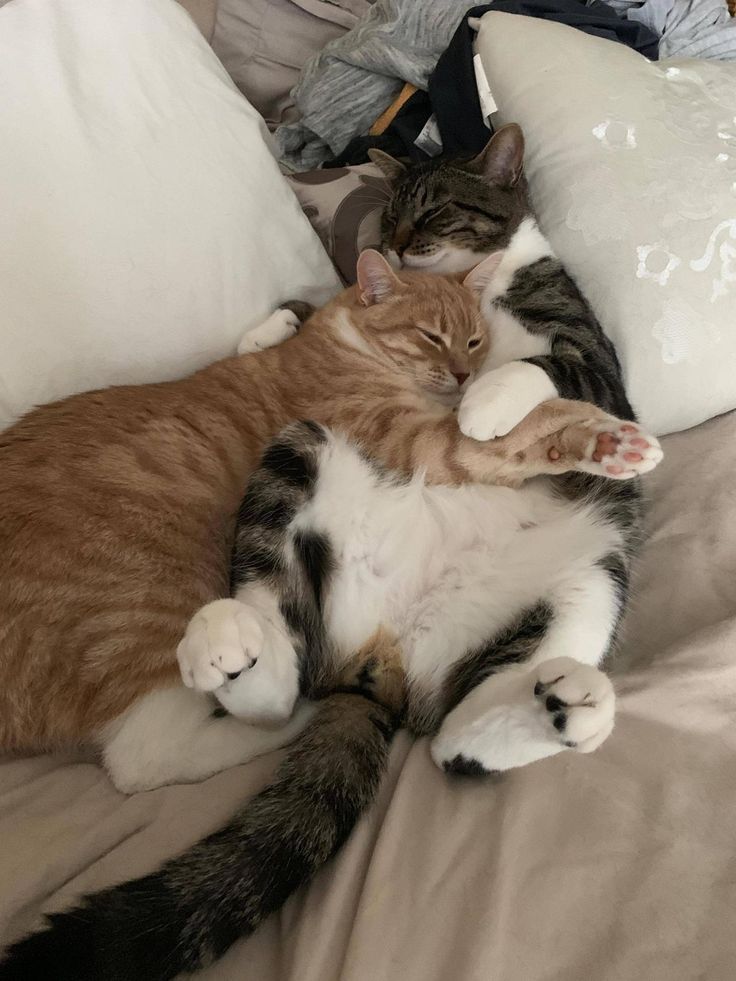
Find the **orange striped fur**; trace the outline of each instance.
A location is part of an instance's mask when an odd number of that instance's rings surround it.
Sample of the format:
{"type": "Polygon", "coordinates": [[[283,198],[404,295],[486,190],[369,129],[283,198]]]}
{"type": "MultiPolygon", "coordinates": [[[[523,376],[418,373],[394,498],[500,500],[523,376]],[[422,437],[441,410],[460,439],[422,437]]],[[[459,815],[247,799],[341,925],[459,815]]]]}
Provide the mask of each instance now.
{"type": "Polygon", "coordinates": [[[88,741],[145,692],[179,681],[175,649],[192,614],[203,604],[227,593],[229,551],[234,517],[247,478],[268,441],[289,421],[308,417],[351,434],[388,466],[407,472],[424,467],[431,482],[519,481],[535,473],[566,470],[589,438],[588,423],[602,416],[593,406],[559,401],[538,408],[510,436],[483,445],[461,436],[450,408],[440,405],[426,392],[461,364],[475,369],[486,353],[487,340],[469,354],[466,342],[480,331],[476,299],[455,280],[415,275],[403,276],[389,297],[365,307],[355,286],[314,316],[296,337],[269,351],[224,360],[178,382],[113,388],[79,395],[36,409],[0,436],[0,750],[30,752],[88,741]],[[417,330],[416,323],[448,337],[449,348],[437,349],[417,330]],[[553,464],[547,452],[554,444],[562,456],[553,464]]]}

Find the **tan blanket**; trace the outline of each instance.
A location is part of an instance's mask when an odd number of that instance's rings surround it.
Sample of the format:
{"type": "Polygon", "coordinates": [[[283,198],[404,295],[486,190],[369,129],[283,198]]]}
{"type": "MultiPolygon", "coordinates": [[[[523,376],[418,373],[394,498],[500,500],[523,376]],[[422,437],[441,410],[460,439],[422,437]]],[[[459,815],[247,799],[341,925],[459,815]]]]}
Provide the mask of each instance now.
{"type": "MultiPolygon", "coordinates": [[[[603,749],[588,757],[567,753],[512,774],[499,783],[446,777],[431,765],[426,744],[399,737],[379,801],[337,860],[258,932],[201,977],[223,981],[728,981],[736,974],[736,418],[735,414],[666,440],[666,462],[647,481],[656,501],[616,675],[620,699],[617,727],[603,749]]],[[[220,775],[202,785],[172,787],[126,799],[114,791],[95,764],[42,758],[0,765],[0,939],[8,941],[36,924],[39,911],[61,908],[83,892],[146,872],[225,820],[236,804],[264,784],[274,764],[273,757],[220,775]]]]}

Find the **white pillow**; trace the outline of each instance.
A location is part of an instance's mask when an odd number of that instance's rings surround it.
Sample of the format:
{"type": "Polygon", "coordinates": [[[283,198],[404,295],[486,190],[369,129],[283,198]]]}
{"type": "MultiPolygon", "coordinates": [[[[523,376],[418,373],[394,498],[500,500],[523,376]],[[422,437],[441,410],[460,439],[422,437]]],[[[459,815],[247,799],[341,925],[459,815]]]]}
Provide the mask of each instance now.
{"type": "Polygon", "coordinates": [[[589,300],[621,356],[630,396],[645,425],[660,434],[687,428],[736,406],[736,64],[700,61],[649,61],[624,46],[587,35],[566,26],[494,11],[483,16],[477,45],[501,121],[520,123],[527,139],[526,170],[542,228],[589,300]]]}
{"type": "Polygon", "coordinates": [[[0,11],[0,428],[33,405],[96,386],[171,379],[233,352],[245,328],[258,322],[286,297],[303,297],[322,303],[339,288],[335,272],[271,154],[264,124],[231,82],[188,15],[174,0],[14,0],[0,11]]]}

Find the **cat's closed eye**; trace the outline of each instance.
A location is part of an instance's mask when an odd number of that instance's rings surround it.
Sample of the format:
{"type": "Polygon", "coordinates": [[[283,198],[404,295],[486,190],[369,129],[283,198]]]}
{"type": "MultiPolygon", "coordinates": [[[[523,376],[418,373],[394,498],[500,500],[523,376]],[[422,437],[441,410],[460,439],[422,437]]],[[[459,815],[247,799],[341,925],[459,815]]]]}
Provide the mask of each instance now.
{"type": "Polygon", "coordinates": [[[426,330],[422,328],[417,328],[422,335],[431,343],[438,347],[442,347],[443,342],[442,338],[438,335],[426,330]]]}
{"type": "Polygon", "coordinates": [[[422,214],[419,220],[418,224],[425,225],[433,220],[449,206],[450,202],[445,202],[445,203],[429,210],[422,214]]]}
{"type": "Polygon", "coordinates": [[[469,350],[476,349],[480,344],[483,338],[479,337],[474,337],[469,340],[467,345],[469,350]]]}

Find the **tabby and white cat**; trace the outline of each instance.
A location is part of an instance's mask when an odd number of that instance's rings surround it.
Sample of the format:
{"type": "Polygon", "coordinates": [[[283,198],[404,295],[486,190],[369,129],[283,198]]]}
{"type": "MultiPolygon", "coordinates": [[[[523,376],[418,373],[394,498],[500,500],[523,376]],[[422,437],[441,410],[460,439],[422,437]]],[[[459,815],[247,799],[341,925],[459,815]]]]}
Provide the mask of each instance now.
{"type": "Polygon", "coordinates": [[[635,418],[626,394],[618,357],[588,304],[539,229],[530,202],[523,170],[524,140],[520,126],[511,123],[498,131],[479,155],[468,161],[443,161],[407,168],[379,150],[370,154],[392,183],[392,196],[382,218],[382,250],[396,266],[445,274],[467,271],[492,256],[475,278],[475,286],[482,295],[484,316],[493,331],[494,345],[482,372],[487,376],[465,393],[460,419],[462,431],[482,440],[506,433],[541,400],[558,397],[589,401],[623,418],[635,418]]]}
{"type": "MultiPolygon", "coordinates": [[[[413,732],[434,734],[432,756],[447,770],[470,773],[509,769],[568,749],[589,752],[604,740],[613,726],[614,690],[597,665],[606,652],[620,614],[635,522],[623,523],[603,489],[609,482],[588,479],[588,497],[572,502],[568,494],[534,480],[517,490],[471,483],[487,473],[489,452],[505,446],[504,463],[492,469],[517,483],[531,450],[519,449],[508,472],[509,437],[457,450],[444,432],[452,417],[436,408],[432,423],[393,390],[376,417],[376,397],[369,400],[373,439],[411,420],[401,433],[423,447],[434,473],[463,486],[431,486],[420,473],[422,460],[397,440],[392,471],[380,469],[343,436],[314,423],[292,424],[266,452],[250,483],[238,516],[233,563],[233,598],[216,600],[194,615],[178,651],[185,684],[214,694],[229,712],[253,723],[291,720],[298,695],[321,700],[271,786],[243,808],[230,824],[151,875],[89,897],[81,908],[52,918],[51,928],[18,944],[0,971],[3,981],[39,976],[51,968],[59,979],[166,979],[206,964],[251,930],[337,850],[376,791],[400,711],[413,732]]],[[[352,302],[330,310],[326,322],[339,331],[319,338],[371,354],[381,336],[383,356],[417,374],[416,344],[427,350],[421,385],[442,397],[462,390],[466,373],[485,357],[487,342],[477,324],[460,331],[433,278],[418,283],[425,306],[406,305],[408,287],[376,253],[362,258],[352,302]]],[[[559,431],[533,452],[535,468],[566,470],[574,457],[578,471],[624,477],[653,468],[661,455],[656,440],[595,410],[581,427],[583,403],[553,402],[533,411],[540,420],[577,406],[578,426],[559,431]]],[[[469,279],[485,281],[497,263],[492,260],[469,279]]],[[[117,772],[136,757],[125,744],[117,772]]],[[[318,314],[298,337],[307,338],[322,322],[318,314]]],[[[356,413],[365,413],[365,395],[355,392],[356,413]]],[[[130,718],[145,735],[134,706],[130,718]]],[[[363,362],[377,373],[381,359],[363,362]]]]}
{"type": "MultiPolygon", "coordinates": [[[[10,520],[7,547],[16,577],[4,576],[9,643],[0,652],[9,682],[0,729],[14,749],[102,735],[108,768],[126,789],[203,775],[289,739],[311,715],[302,709],[277,732],[212,717],[201,694],[172,689],[172,637],[198,595],[223,595],[221,553],[235,496],[262,443],[288,418],[311,416],[347,434],[404,477],[380,471],[343,437],[314,424],[292,425],[267,452],[241,507],[233,566],[234,599],[214,601],[194,616],[178,652],[186,684],[214,694],[230,712],[256,723],[289,719],[298,694],[323,698],[273,783],[223,829],[147,878],[105,891],[15,948],[0,974],[6,980],[51,975],[59,979],[163,979],[206,963],[255,926],[337,849],[376,790],[401,705],[414,732],[435,733],[431,755],[444,768],[469,772],[504,770],[570,748],[589,752],[611,732],[614,702],[611,684],[596,666],[609,647],[623,604],[640,514],[639,495],[630,482],[596,480],[579,472],[624,478],[653,467],[661,455],[656,440],[581,403],[551,402],[534,410],[510,435],[485,444],[461,437],[441,401],[458,395],[486,358],[487,375],[471,385],[461,407],[461,427],[475,437],[498,435],[554,390],[581,398],[583,387],[630,419],[617,362],[579,294],[549,251],[529,215],[521,172],[520,132],[500,133],[480,159],[460,167],[441,166],[401,177],[385,228],[404,260],[424,255],[460,268],[503,247],[469,277],[492,323],[490,354],[473,305],[443,278],[397,281],[375,254],[362,257],[358,287],[317,316],[295,340],[272,352],[219,365],[181,384],[92,394],[39,410],[0,440],[10,490],[0,501],[10,520]],[[507,481],[572,469],[577,477],[521,487],[431,487],[432,482],[507,481]],[[155,621],[140,584],[163,580],[155,621]],[[75,593],[92,578],[98,591],[74,608],[75,593]],[[428,483],[407,476],[424,467],[428,483]],[[29,602],[28,575],[39,593],[29,602]]],[[[249,344],[255,348],[293,332],[294,322],[281,312],[249,344]]]]}
{"type": "MultiPolygon", "coordinates": [[[[395,282],[390,302],[364,302],[359,286],[336,298],[292,340],[259,354],[227,359],[181,381],[156,385],[119,387],[75,396],[34,410],[0,437],[0,752],[32,753],[92,742],[100,747],[116,786],[128,792],[172,781],[200,779],[283,742],[289,734],[250,729],[231,718],[211,720],[208,701],[181,688],[175,652],[190,618],[204,603],[227,594],[233,525],[245,485],[263,450],[285,424],[310,417],[359,441],[378,461],[407,475],[423,468],[430,483],[520,481],[535,474],[593,465],[598,435],[621,424],[591,406],[560,400],[543,406],[508,437],[484,445],[462,435],[450,408],[437,401],[461,390],[465,374],[476,372],[489,346],[475,297],[454,280],[410,274],[395,282]],[[448,343],[440,349],[429,338],[444,332],[448,343]]],[[[265,329],[279,337],[294,329],[291,315],[282,311],[265,329]]],[[[381,257],[368,255],[361,259],[361,279],[373,282],[372,267],[381,257]]]]}

